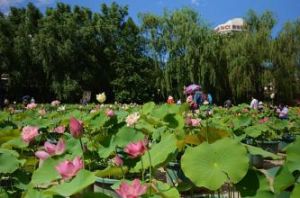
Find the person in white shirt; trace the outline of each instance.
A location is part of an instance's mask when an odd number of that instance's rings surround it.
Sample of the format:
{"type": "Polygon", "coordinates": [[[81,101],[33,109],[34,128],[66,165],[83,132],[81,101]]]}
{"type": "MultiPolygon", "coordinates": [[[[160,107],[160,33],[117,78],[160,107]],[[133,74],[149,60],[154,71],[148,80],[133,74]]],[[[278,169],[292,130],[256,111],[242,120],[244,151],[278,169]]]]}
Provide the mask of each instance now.
{"type": "Polygon", "coordinates": [[[250,104],[250,108],[253,109],[257,109],[258,107],[258,100],[253,97],[252,96],[252,100],[250,104]]]}

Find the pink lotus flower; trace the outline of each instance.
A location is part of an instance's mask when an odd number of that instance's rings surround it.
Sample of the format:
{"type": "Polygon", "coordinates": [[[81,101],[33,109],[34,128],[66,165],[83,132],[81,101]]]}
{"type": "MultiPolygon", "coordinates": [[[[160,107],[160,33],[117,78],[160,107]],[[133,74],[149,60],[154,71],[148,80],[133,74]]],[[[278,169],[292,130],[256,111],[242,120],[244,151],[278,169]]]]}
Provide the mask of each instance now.
{"type": "Polygon", "coordinates": [[[134,113],[129,115],[128,115],[126,119],[127,126],[131,126],[135,124],[138,120],[140,117],[139,113],[137,112],[134,113]]]}
{"type": "Polygon", "coordinates": [[[34,140],[37,135],[38,137],[38,132],[39,128],[37,127],[31,126],[27,126],[23,128],[22,131],[21,136],[23,141],[27,143],[29,143],[33,140],[34,140]]]}
{"type": "Polygon", "coordinates": [[[105,113],[107,115],[105,116],[112,117],[115,115],[113,110],[111,109],[107,109],[105,113]]]}
{"type": "Polygon", "coordinates": [[[60,139],[57,144],[57,145],[49,143],[50,142],[45,142],[44,145],[44,151],[39,151],[35,152],[36,158],[37,156],[40,160],[44,160],[51,156],[56,155],[60,155],[64,153],[65,149],[65,143],[63,139],[60,139]]]}
{"type": "Polygon", "coordinates": [[[121,196],[123,198],[137,198],[141,196],[146,193],[147,189],[147,187],[146,185],[142,185],[140,180],[138,179],[134,179],[131,184],[125,183],[127,182],[122,182],[119,187],[120,188],[116,189],[117,194],[121,196]]]}
{"type": "Polygon", "coordinates": [[[63,139],[60,139],[57,144],[57,145],[49,143],[50,142],[46,142],[44,143],[44,147],[45,151],[51,155],[62,155],[60,154],[64,153],[65,149],[65,143],[63,139]]]}
{"type": "Polygon", "coordinates": [[[52,131],[58,133],[63,134],[65,130],[65,127],[63,126],[59,126],[57,127],[52,131]]]}
{"type": "Polygon", "coordinates": [[[37,107],[37,104],[35,103],[30,103],[25,107],[28,109],[33,109],[37,107]]]}
{"type": "Polygon", "coordinates": [[[147,141],[143,140],[140,140],[140,141],[132,143],[130,143],[124,148],[124,152],[125,152],[130,155],[131,158],[135,158],[139,156],[142,156],[147,150],[147,141]]]}
{"type": "Polygon", "coordinates": [[[77,174],[80,170],[84,168],[84,164],[81,158],[79,157],[75,157],[73,161],[67,160],[62,162],[55,167],[56,169],[64,180],[68,180],[70,179],[77,174]]]}
{"type": "Polygon", "coordinates": [[[51,106],[56,107],[54,106],[59,106],[61,102],[59,100],[55,100],[51,102],[51,106]]]}
{"type": "Polygon", "coordinates": [[[198,119],[191,119],[191,126],[195,127],[200,125],[200,122],[201,120],[197,118],[198,119]]]}
{"type": "Polygon", "coordinates": [[[186,123],[186,125],[196,127],[200,125],[200,122],[201,120],[197,118],[196,119],[190,118],[192,117],[187,117],[185,121],[186,123]]]}
{"type": "Polygon", "coordinates": [[[112,159],[112,162],[117,166],[122,166],[123,164],[123,162],[122,158],[117,155],[112,159]]]}
{"type": "Polygon", "coordinates": [[[80,138],[83,132],[83,122],[74,118],[73,116],[70,120],[69,126],[70,132],[74,138],[80,138]]]}
{"type": "Polygon", "coordinates": [[[35,156],[39,158],[41,161],[45,160],[51,156],[45,151],[36,151],[35,154],[35,156]]]}

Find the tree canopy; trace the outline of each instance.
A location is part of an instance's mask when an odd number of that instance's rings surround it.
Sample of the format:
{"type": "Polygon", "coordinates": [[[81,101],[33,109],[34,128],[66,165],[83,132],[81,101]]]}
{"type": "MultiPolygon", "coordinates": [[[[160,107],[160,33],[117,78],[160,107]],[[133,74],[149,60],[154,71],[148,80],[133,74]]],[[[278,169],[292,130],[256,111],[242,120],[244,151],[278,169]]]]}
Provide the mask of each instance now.
{"type": "Polygon", "coordinates": [[[0,14],[0,74],[5,73],[9,74],[8,95],[12,100],[19,100],[22,95],[29,94],[41,101],[48,101],[55,98],[70,102],[78,102],[84,90],[89,90],[94,94],[105,91],[110,101],[129,102],[136,102],[141,103],[149,100],[164,101],[168,95],[172,95],[176,98],[183,98],[183,86],[193,83],[201,84],[205,92],[211,93],[218,102],[230,98],[237,102],[247,101],[252,94],[261,99],[265,98],[264,86],[273,82],[277,99],[289,102],[299,96],[300,92],[299,82],[300,70],[300,19],[295,21],[287,22],[276,37],[272,37],[272,30],[277,21],[272,12],[266,11],[260,15],[251,10],[245,17],[246,25],[243,31],[226,34],[217,34],[197,12],[189,8],[183,8],[170,12],[166,11],[161,17],[150,13],[143,13],[139,15],[140,25],[136,24],[128,14],[128,8],[114,3],[110,5],[102,4],[99,12],[93,13],[90,9],[77,6],[72,7],[66,4],[58,3],[55,8],[48,8],[44,14],[30,2],[26,8],[16,8],[12,7],[8,15],[0,14]]]}

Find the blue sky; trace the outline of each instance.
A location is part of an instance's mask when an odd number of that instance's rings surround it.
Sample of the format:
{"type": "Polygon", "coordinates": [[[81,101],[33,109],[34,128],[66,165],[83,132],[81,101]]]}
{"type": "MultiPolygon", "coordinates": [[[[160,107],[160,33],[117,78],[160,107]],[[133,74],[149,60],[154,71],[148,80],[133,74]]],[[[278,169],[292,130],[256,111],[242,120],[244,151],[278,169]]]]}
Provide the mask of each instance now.
{"type": "MultiPolygon", "coordinates": [[[[187,6],[194,9],[213,27],[230,19],[236,17],[241,17],[245,16],[248,10],[252,9],[259,13],[261,13],[266,10],[274,12],[278,23],[274,30],[276,34],[285,22],[295,20],[300,17],[300,0],[116,0],[116,2],[122,5],[129,5],[129,14],[137,23],[138,21],[137,15],[141,12],[149,12],[157,14],[162,14],[165,8],[169,10],[178,9],[187,6]]],[[[48,6],[55,6],[56,1],[67,3],[73,5],[79,5],[87,7],[97,13],[100,9],[100,4],[105,3],[109,4],[114,1],[108,0],[31,0],[34,3],[43,10],[48,6]]],[[[0,0],[0,10],[5,13],[7,13],[9,6],[16,6],[21,7],[27,4],[30,0],[4,0],[0,0]]]]}

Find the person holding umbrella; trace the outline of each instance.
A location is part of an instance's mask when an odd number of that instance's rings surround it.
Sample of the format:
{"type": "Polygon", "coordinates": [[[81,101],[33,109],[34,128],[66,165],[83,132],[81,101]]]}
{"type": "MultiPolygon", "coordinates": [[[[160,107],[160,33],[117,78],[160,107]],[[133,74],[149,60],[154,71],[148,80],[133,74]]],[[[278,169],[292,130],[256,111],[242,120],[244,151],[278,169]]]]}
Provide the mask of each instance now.
{"type": "Polygon", "coordinates": [[[192,98],[193,100],[193,102],[191,106],[193,108],[197,108],[201,105],[203,101],[202,100],[202,95],[201,86],[196,84],[192,84],[187,87],[184,87],[184,92],[186,96],[187,94],[188,98],[192,98]]]}

